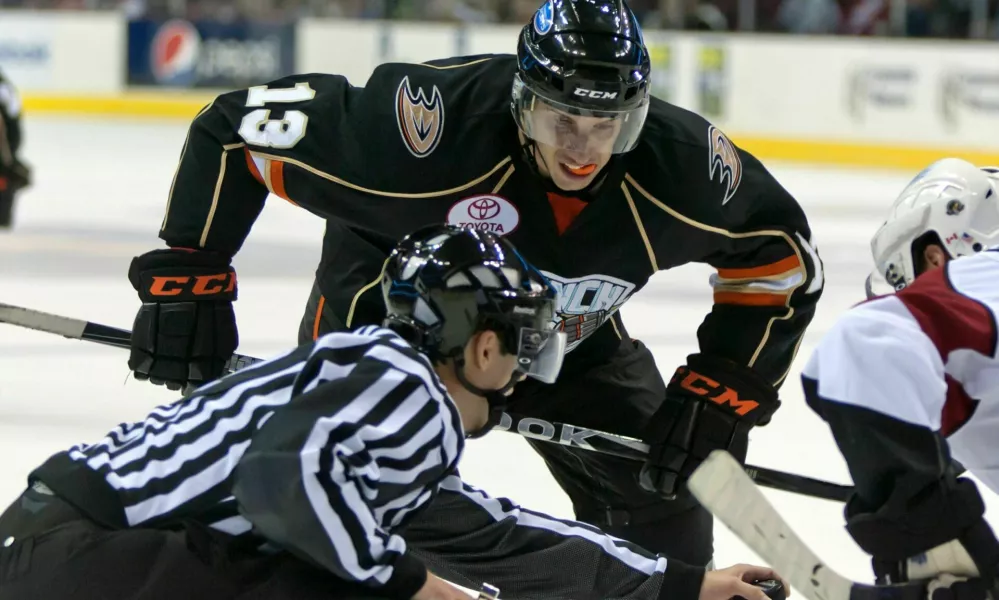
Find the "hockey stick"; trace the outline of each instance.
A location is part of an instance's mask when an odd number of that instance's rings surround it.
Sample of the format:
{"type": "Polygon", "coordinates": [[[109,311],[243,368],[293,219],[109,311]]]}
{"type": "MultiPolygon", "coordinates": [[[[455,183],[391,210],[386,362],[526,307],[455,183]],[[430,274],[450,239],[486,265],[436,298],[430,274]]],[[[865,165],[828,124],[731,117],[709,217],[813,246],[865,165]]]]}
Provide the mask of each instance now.
{"type": "MultiPolygon", "coordinates": [[[[526,437],[634,460],[644,460],[649,452],[648,445],[636,439],[567,424],[550,422],[542,419],[505,414],[497,428],[526,437]]],[[[0,303],[0,322],[59,335],[67,338],[93,342],[120,348],[130,348],[131,331],[0,303]]],[[[761,485],[784,491],[835,501],[846,501],[852,491],[851,487],[747,464],[745,469],[751,478],[761,485]]],[[[225,366],[227,372],[237,371],[262,360],[235,353],[225,366]]]]}
{"type": "MultiPolygon", "coordinates": [[[[130,348],[131,331],[73,318],[56,315],[36,310],[0,303],[0,322],[34,330],[55,334],[71,339],[81,340],[126,349],[130,348]]],[[[234,372],[262,360],[239,354],[235,354],[226,362],[225,371],[234,372]]]]}
{"type": "MultiPolygon", "coordinates": [[[[524,437],[592,451],[634,460],[645,461],[649,452],[649,446],[637,439],[572,425],[505,413],[495,429],[516,433],[524,437]]],[[[758,484],[775,489],[828,500],[846,502],[853,490],[852,486],[837,484],[804,476],[746,464],[744,469],[749,478],[758,484]]]]}
{"type": "Polygon", "coordinates": [[[927,600],[926,583],[917,581],[893,585],[866,585],[848,579],[830,568],[797,536],[733,457],[725,451],[714,451],[695,471],[688,481],[688,487],[698,501],[789,582],[792,588],[812,600],[927,600]]]}

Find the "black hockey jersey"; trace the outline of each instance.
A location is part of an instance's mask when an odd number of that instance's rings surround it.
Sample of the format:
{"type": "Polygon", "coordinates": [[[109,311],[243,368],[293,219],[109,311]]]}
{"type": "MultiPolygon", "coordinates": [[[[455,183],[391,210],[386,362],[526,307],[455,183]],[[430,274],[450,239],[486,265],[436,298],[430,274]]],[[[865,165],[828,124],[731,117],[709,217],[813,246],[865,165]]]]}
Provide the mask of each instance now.
{"type": "Polygon", "coordinates": [[[561,293],[557,326],[568,332],[571,356],[607,356],[627,334],[616,312],[658,271],[697,261],[715,266],[714,304],[697,333],[702,352],[726,357],[753,368],[775,385],[783,381],[823,287],[822,271],[803,210],[754,157],[736,147],[721,131],[692,113],[653,98],[639,147],[612,160],[596,183],[579,195],[562,193],[532,171],[510,109],[510,90],[517,63],[513,55],[459,57],[422,64],[386,64],[377,68],[363,89],[336,75],[304,74],[220,96],[200,113],[189,130],[160,234],[169,246],[237,253],[270,192],[328,220],[319,285],[324,295],[321,304],[333,310],[348,327],[380,322],[384,312],[377,284],[386,256],[397,240],[419,226],[442,222],[487,229],[510,237],[520,251],[552,280],[561,293]]]}

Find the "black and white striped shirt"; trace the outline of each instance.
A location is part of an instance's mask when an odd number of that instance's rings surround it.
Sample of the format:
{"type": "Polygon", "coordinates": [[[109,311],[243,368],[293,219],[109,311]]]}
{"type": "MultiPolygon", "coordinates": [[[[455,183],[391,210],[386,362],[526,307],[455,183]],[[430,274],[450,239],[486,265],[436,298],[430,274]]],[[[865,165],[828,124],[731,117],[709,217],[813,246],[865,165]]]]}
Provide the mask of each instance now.
{"type": "Polygon", "coordinates": [[[280,357],[250,367],[204,387],[187,398],[155,409],[142,421],[118,426],[97,443],[80,445],[52,458],[32,475],[95,518],[115,527],[164,527],[180,519],[198,519],[232,535],[260,536],[273,544],[305,554],[339,576],[371,585],[390,595],[412,596],[424,579],[425,567],[409,553],[402,537],[391,533],[434,497],[442,480],[454,471],[464,445],[459,413],[427,359],[390,330],[367,326],[353,332],[333,333],[280,357]]]}

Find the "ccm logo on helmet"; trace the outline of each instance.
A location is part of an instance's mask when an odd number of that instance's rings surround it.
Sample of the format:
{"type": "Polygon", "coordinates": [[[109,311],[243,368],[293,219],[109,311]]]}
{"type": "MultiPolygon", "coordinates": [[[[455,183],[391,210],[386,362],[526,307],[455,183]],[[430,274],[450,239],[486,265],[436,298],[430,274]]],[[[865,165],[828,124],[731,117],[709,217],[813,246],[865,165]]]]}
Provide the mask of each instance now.
{"type": "Polygon", "coordinates": [[[616,98],[619,92],[606,92],[588,89],[579,87],[575,89],[573,93],[577,96],[595,99],[607,100],[616,98]]]}
{"type": "Polygon", "coordinates": [[[723,407],[727,405],[738,415],[743,416],[751,412],[759,406],[758,401],[741,399],[735,390],[686,367],[679,367],[672,378],[671,384],[678,384],[684,389],[699,396],[703,397],[723,407]]]}

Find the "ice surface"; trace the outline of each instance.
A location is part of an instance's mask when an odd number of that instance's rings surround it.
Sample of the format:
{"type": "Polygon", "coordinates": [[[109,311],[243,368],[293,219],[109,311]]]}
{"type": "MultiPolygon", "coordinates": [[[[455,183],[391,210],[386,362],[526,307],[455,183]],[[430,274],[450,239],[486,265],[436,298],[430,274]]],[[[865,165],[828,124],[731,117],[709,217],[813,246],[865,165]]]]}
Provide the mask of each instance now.
{"type": "MultiPolygon", "coordinates": [[[[125,276],[131,256],[161,245],[156,236],[187,126],[176,121],[81,120],[27,115],[25,156],[35,167],[36,185],[19,200],[16,231],[0,234],[0,301],[129,328],[139,303],[125,276]]],[[[172,400],[173,392],[130,379],[124,351],[0,325],[0,504],[4,505],[21,491],[28,472],[56,450],[100,436],[117,423],[138,418],[152,406],[172,400]]],[[[749,458],[752,463],[847,484],[847,472],[823,423],[804,404],[796,378],[813,345],[839,313],[863,298],[863,281],[869,270],[868,242],[893,198],[909,179],[910,173],[832,170],[773,165],[772,172],[806,207],[826,270],[826,292],[782,394],[783,406],[771,425],[753,432],[749,458]]],[[[243,353],[267,357],[293,345],[318,258],[323,225],[320,219],[273,198],[235,262],[242,286],[236,308],[243,353]]],[[[659,275],[622,310],[630,333],[648,343],[667,375],[696,347],[695,329],[711,304],[707,267],[689,266],[659,275]]],[[[462,470],[467,480],[495,495],[506,495],[531,508],[571,518],[571,507],[538,458],[521,438],[504,432],[470,443],[462,470]]],[[[869,579],[867,560],[842,529],[841,505],[778,492],[767,492],[794,528],[831,566],[854,578],[869,579]]],[[[716,561],[720,566],[757,559],[721,525],[716,527],[716,561]]],[[[999,501],[985,492],[993,521],[999,501]]]]}

